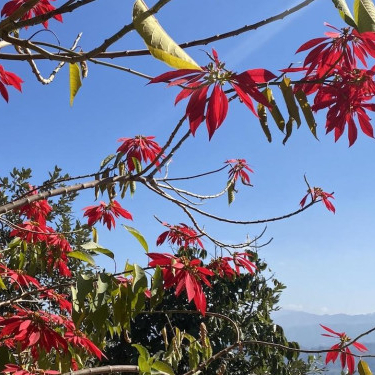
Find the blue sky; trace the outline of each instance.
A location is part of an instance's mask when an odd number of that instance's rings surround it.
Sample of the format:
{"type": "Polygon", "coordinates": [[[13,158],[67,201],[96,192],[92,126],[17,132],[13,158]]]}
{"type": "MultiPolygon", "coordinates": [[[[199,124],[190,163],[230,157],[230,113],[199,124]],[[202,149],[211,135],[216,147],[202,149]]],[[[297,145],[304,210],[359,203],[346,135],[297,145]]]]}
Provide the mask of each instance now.
{"type": "MultiPolygon", "coordinates": [[[[311,184],[335,193],[336,214],[329,213],[320,203],[302,214],[281,222],[269,224],[262,240],[266,243],[272,236],[273,242],[259,251],[279,280],[287,285],[281,300],[282,307],[317,313],[366,313],[375,311],[375,275],[374,226],[375,220],[374,169],[375,141],[361,134],[355,145],[348,149],[346,134],[335,144],[332,134],[324,135],[324,116],[317,117],[319,142],[313,138],[305,123],[295,132],[285,146],[270,118],[269,122],[275,140],[268,144],[255,117],[241,103],[231,103],[228,118],[209,143],[203,123],[194,138],[188,140],[170,164],[170,177],[199,173],[221,167],[224,161],[231,158],[245,158],[256,173],[251,178],[254,188],[240,187],[235,201],[229,208],[225,197],[206,205],[205,209],[219,215],[246,220],[278,216],[296,210],[306,188],[303,178],[305,173],[311,184]]],[[[138,134],[153,135],[162,144],[184,111],[184,103],[172,106],[178,89],[157,85],[146,86],[146,81],[127,73],[89,64],[89,77],[85,80],[72,109],[69,105],[69,79],[66,66],[50,86],[39,85],[26,63],[3,61],[4,69],[13,71],[24,79],[23,94],[10,90],[10,103],[0,102],[2,110],[3,141],[0,150],[0,172],[3,176],[15,166],[31,167],[34,172],[33,184],[38,185],[56,164],[74,176],[95,171],[103,158],[117,149],[119,137],[132,137],[138,134]]],[[[200,65],[208,63],[204,51],[215,48],[229,69],[238,71],[263,67],[275,72],[304,58],[293,53],[306,40],[324,35],[326,21],[339,27],[345,26],[329,0],[316,0],[313,4],[298,13],[254,31],[232,38],[187,50],[200,65]]],[[[174,0],[158,14],[159,21],[176,41],[183,42],[223,32],[264,19],[299,3],[295,1],[268,0],[263,2],[212,0],[174,0]]],[[[69,46],[79,32],[84,32],[79,46],[88,50],[130,21],[132,2],[109,0],[93,3],[74,14],[65,15],[63,25],[53,21],[49,25],[64,46],[69,46]]],[[[131,225],[143,232],[153,252],[156,238],[164,229],[152,216],[171,223],[189,222],[181,211],[139,187],[133,199],[126,197],[122,203],[135,217],[131,225]]],[[[116,232],[100,231],[100,244],[115,251],[118,269],[128,260],[143,263],[147,260],[136,241],[122,229],[119,220],[116,232]]],[[[206,230],[223,241],[239,242],[260,233],[265,227],[224,225],[201,217],[196,217],[206,230]]],[[[154,76],[170,69],[148,56],[124,58],[114,62],[154,76]]],[[[178,185],[202,193],[218,192],[226,185],[226,172],[220,175],[178,185]]],[[[142,40],[133,32],[113,46],[111,50],[137,49],[144,48],[142,40]]],[[[76,215],[82,217],[81,207],[93,204],[94,192],[84,192],[77,204],[76,215]]],[[[37,35],[41,40],[56,43],[53,33],[44,32],[37,35]]],[[[55,67],[53,63],[44,62],[40,69],[46,74],[55,67]]],[[[112,268],[111,264],[103,259],[103,267],[112,268]]],[[[30,29],[23,36],[30,36],[30,29]]]]}

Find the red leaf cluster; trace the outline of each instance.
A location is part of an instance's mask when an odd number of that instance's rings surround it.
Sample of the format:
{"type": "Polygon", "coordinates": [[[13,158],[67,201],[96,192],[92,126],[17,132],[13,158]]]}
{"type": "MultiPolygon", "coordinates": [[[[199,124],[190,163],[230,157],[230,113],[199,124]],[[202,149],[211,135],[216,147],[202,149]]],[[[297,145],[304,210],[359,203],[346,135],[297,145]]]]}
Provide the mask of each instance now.
{"type": "Polygon", "coordinates": [[[236,182],[239,177],[240,177],[243,184],[247,185],[251,185],[250,180],[250,178],[248,174],[245,170],[250,171],[248,172],[254,173],[254,172],[248,165],[245,159],[229,159],[224,163],[230,165],[230,169],[228,173],[229,175],[229,180],[236,182]]]}
{"type": "Polygon", "coordinates": [[[189,121],[191,133],[194,135],[200,124],[205,120],[210,139],[226,118],[228,110],[228,102],[227,93],[222,89],[226,82],[228,83],[242,102],[258,117],[252,101],[253,99],[262,104],[270,108],[270,104],[266,99],[259,91],[257,85],[267,82],[277,77],[272,73],[264,69],[254,69],[245,71],[239,74],[231,72],[224,68],[225,64],[219,61],[216,50],[212,50],[212,58],[213,62],[200,69],[183,69],[167,72],[152,79],[150,83],[168,82],[168,86],[174,86],[178,85],[183,87],[182,91],[178,94],[175,100],[175,104],[184,99],[189,98],[185,114],[189,121]],[[211,93],[209,91],[211,86],[213,86],[211,93]]]}
{"type": "Polygon", "coordinates": [[[181,247],[182,245],[185,249],[190,246],[194,247],[198,247],[204,248],[203,244],[199,237],[198,233],[192,228],[181,222],[179,225],[171,225],[167,223],[162,224],[170,229],[164,232],[158,237],[156,242],[157,246],[162,245],[166,240],[170,243],[181,247]]]}
{"type": "Polygon", "coordinates": [[[323,109],[327,109],[326,132],[334,131],[335,142],[339,139],[347,126],[348,130],[349,147],[357,140],[357,129],[356,118],[363,133],[370,137],[374,137],[373,130],[367,111],[375,111],[375,104],[369,103],[375,95],[375,84],[374,80],[375,68],[367,69],[367,58],[375,56],[375,33],[371,32],[360,33],[354,29],[346,28],[339,30],[328,24],[326,25],[336,30],[332,32],[327,32],[325,37],[313,39],[303,44],[296,52],[301,52],[310,50],[304,61],[302,69],[298,68],[283,69],[284,72],[304,71],[306,75],[302,78],[303,84],[296,84],[295,90],[302,90],[308,95],[316,92],[312,109],[316,112],[323,109]],[[366,69],[360,68],[361,63],[366,69]]]}
{"type": "MultiPolygon", "coordinates": [[[[50,2],[55,0],[39,0],[39,2],[35,5],[22,16],[21,20],[25,20],[30,19],[34,16],[38,16],[47,13],[56,9],[55,7],[50,4],[50,2]]],[[[4,5],[1,11],[1,16],[9,17],[23,5],[29,1],[27,0],[11,0],[4,5]]],[[[62,15],[58,14],[52,17],[61,22],[62,22],[62,15]]],[[[42,23],[45,28],[48,28],[48,20],[42,23]]]]}
{"type": "Polygon", "coordinates": [[[326,208],[330,211],[334,213],[335,213],[335,208],[331,202],[330,203],[329,199],[334,199],[334,198],[333,194],[328,193],[324,192],[321,188],[315,187],[310,189],[309,189],[307,193],[302,199],[300,203],[301,209],[305,206],[307,198],[310,196],[312,200],[314,203],[317,199],[321,199],[326,208]]]}
{"type": "Polygon", "coordinates": [[[90,206],[83,209],[85,210],[84,215],[88,217],[88,225],[92,227],[95,223],[100,222],[107,225],[108,229],[111,230],[112,226],[115,228],[115,217],[117,218],[120,216],[128,220],[132,220],[132,215],[128,211],[121,207],[121,206],[117,201],[113,200],[108,205],[104,202],[102,200],[98,206],[90,206]]]}
{"type": "Polygon", "coordinates": [[[12,86],[19,91],[22,91],[21,85],[23,82],[23,80],[15,74],[11,72],[5,70],[1,64],[0,66],[0,93],[4,99],[8,102],[9,100],[8,90],[7,90],[6,86],[12,86]]]}
{"type": "Polygon", "coordinates": [[[179,258],[167,253],[162,254],[158,253],[148,253],[147,255],[153,260],[148,263],[150,267],[160,266],[163,272],[164,288],[168,289],[175,286],[175,295],[178,296],[184,291],[186,292],[189,303],[192,299],[198,311],[205,315],[206,309],[206,298],[203,292],[202,282],[211,288],[211,285],[207,278],[209,276],[213,276],[214,274],[211,270],[201,265],[201,260],[197,259],[193,259],[191,260],[184,256],[179,258]]]}
{"type": "MultiPolygon", "coordinates": [[[[119,142],[123,142],[121,146],[116,151],[125,154],[125,158],[126,162],[129,172],[133,171],[135,167],[133,160],[134,157],[141,163],[143,160],[146,164],[148,161],[153,162],[157,156],[162,150],[158,143],[153,140],[156,137],[152,136],[142,136],[140,135],[133,138],[122,138],[118,139],[119,142]]],[[[160,163],[158,159],[155,164],[158,166],[160,163]]]]}
{"type": "MultiPolygon", "coordinates": [[[[330,349],[333,351],[328,352],[326,356],[325,363],[327,364],[331,361],[334,363],[337,359],[340,353],[340,359],[342,370],[347,366],[349,375],[353,374],[355,370],[355,360],[353,355],[351,351],[347,345],[351,340],[345,333],[339,333],[332,330],[331,328],[321,325],[323,329],[331,333],[332,334],[322,334],[323,336],[332,337],[337,337],[340,339],[340,343],[333,345],[330,349]]],[[[368,350],[364,345],[358,342],[353,342],[352,344],[355,348],[361,352],[364,352],[368,350]]]]}

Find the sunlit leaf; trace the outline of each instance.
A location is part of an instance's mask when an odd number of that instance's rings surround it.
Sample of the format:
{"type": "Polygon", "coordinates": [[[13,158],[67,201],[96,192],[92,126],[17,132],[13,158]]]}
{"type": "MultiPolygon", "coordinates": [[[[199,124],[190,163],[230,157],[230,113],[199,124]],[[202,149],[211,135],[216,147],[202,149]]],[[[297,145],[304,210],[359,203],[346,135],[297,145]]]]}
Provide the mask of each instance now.
{"type": "Polygon", "coordinates": [[[303,113],[310,130],[316,139],[317,138],[316,129],[317,124],[316,124],[314,116],[310,106],[307,100],[307,98],[305,94],[302,90],[300,90],[295,93],[296,97],[299,105],[302,110],[303,113]]]}
{"type": "Polygon", "coordinates": [[[144,17],[145,12],[147,12],[148,8],[143,0],[137,0],[134,5],[133,12],[133,21],[135,28],[144,41],[151,54],[156,58],[177,69],[200,69],[200,66],[171,38],[161,26],[154,16],[150,16],[144,17]]]}
{"type": "Polygon", "coordinates": [[[358,363],[358,369],[359,375],[371,375],[373,374],[368,365],[366,361],[360,360],[358,363]]]}
{"type": "Polygon", "coordinates": [[[80,251],[74,251],[67,253],[67,255],[72,258],[78,259],[86,262],[93,266],[95,266],[95,262],[91,255],[88,254],[80,251]]]}
{"type": "Polygon", "coordinates": [[[352,15],[348,6],[345,0],[332,0],[336,8],[337,8],[342,19],[350,26],[357,28],[357,26],[352,15]]]}
{"type": "Polygon", "coordinates": [[[272,109],[270,111],[273,118],[279,129],[283,132],[285,127],[285,121],[277,105],[273,96],[272,90],[270,88],[266,88],[262,93],[266,98],[271,105],[272,105],[272,109]]]}
{"type": "Polygon", "coordinates": [[[75,63],[76,64],[69,64],[69,71],[70,91],[70,106],[72,106],[75,97],[82,84],[81,81],[81,75],[79,65],[75,63]]]}
{"type": "Polygon", "coordinates": [[[111,258],[112,259],[114,259],[114,253],[111,251],[105,248],[104,248],[97,243],[91,241],[80,246],[84,249],[105,255],[111,258]]]}
{"type": "Polygon", "coordinates": [[[167,364],[163,362],[159,361],[155,361],[152,365],[152,369],[158,370],[160,374],[173,375],[174,375],[174,372],[172,368],[167,364]]]}
{"type": "Polygon", "coordinates": [[[285,134],[285,139],[284,137],[283,141],[284,146],[285,144],[291,135],[292,134],[294,118],[290,117],[286,125],[285,134]]]}
{"type": "Polygon", "coordinates": [[[285,102],[286,103],[289,115],[296,121],[298,128],[301,124],[301,121],[298,108],[293,91],[290,78],[284,77],[280,84],[280,88],[282,92],[285,102]]]}
{"type": "Polygon", "coordinates": [[[361,32],[371,31],[375,31],[375,6],[372,0],[354,0],[354,17],[355,21],[358,26],[358,31],[361,32]]]}
{"type": "Polygon", "coordinates": [[[268,142],[272,142],[272,137],[268,126],[267,115],[266,109],[264,105],[258,102],[257,111],[259,118],[260,124],[265,135],[266,135],[268,142]]]}
{"type": "Polygon", "coordinates": [[[145,239],[141,233],[139,231],[132,227],[125,225],[122,226],[131,234],[135,237],[145,250],[147,253],[148,251],[148,245],[145,239]]]}
{"type": "Polygon", "coordinates": [[[233,181],[229,181],[228,183],[228,187],[227,191],[228,195],[228,203],[229,205],[234,201],[235,197],[235,192],[234,185],[233,181]]]}
{"type": "Polygon", "coordinates": [[[103,159],[100,165],[101,170],[104,167],[112,160],[116,157],[116,154],[112,154],[108,155],[104,160],[103,159]]]}

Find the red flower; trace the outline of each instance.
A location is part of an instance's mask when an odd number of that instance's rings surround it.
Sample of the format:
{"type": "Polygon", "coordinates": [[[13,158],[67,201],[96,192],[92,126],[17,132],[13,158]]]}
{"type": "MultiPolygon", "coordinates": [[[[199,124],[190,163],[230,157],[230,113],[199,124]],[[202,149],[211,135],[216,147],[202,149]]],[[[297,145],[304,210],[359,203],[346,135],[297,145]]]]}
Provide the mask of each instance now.
{"type": "Polygon", "coordinates": [[[43,374],[53,375],[60,374],[60,372],[55,370],[50,370],[38,369],[34,368],[31,370],[24,369],[24,368],[15,364],[6,364],[3,370],[2,369],[2,373],[6,374],[23,375],[45,375],[43,374]]]}
{"type": "MultiPolygon", "coordinates": [[[[121,138],[117,140],[124,143],[117,149],[117,152],[121,152],[125,154],[125,158],[128,168],[130,172],[134,170],[135,166],[132,158],[136,158],[140,163],[143,161],[147,164],[147,161],[153,162],[157,156],[162,150],[158,143],[152,140],[156,137],[150,136],[145,137],[140,135],[133,138],[121,138]]],[[[158,160],[155,164],[158,166],[160,163],[158,160]]]]}
{"type": "Polygon", "coordinates": [[[37,280],[33,277],[28,275],[24,270],[19,270],[21,269],[14,270],[10,269],[5,266],[0,264],[0,275],[4,277],[8,277],[11,281],[11,282],[16,284],[15,288],[18,289],[18,287],[30,287],[30,285],[35,285],[38,289],[40,286],[40,284],[38,280],[37,280]]]}
{"type": "Polygon", "coordinates": [[[264,69],[258,69],[248,70],[239,74],[234,73],[225,69],[224,63],[220,62],[216,51],[212,50],[212,62],[201,69],[183,69],[167,72],[152,79],[149,83],[169,82],[169,86],[183,85],[183,89],[176,97],[175,104],[184,99],[190,97],[185,113],[189,121],[191,133],[194,135],[200,124],[206,119],[206,123],[210,139],[226,118],[228,107],[228,99],[222,87],[227,82],[231,85],[234,90],[241,101],[258,117],[252,101],[253,99],[269,108],[271,107],[267,100],[259,91],[257,85],[260,83],[265,83],[277,77],[269,71],[264,69]],[[212,93],[208,96],[208,92],[211,85],[213,85],[212,93]]]}
{"type": "Polygon", "coordinates": [[[34,243],[39,242],[46,241],[47,237],[46,233],[48,233],[47,227],[43,224],[36,222],[28,222],[28,221],[16,226],[18,227],[10,232],[10,236],[15,236],[19,237],[29,243],[33,242],[34,243]]]}
{"type": "Polygon", "coordinates": [[[170,254],[149,253],[147,254],[152,260],[149,264],[150,267],[160,266],[163,270],[164,287],[167,289],[176,286],[175,295],[178,296],[185,290],[189,301],[194,300],[195,307],[205,316],[206,306],[206,298],[204,294],[201,282],[205,283],[207,286],[212,287],[206,276],[212,276],[215,274],[209,269],[201,266],[201,261],[198,259],[191,260],[186,257],[182,257],[178,258],[170,254]]]}
{"type": "Polygon", "coordinates": [[[171,229],[164,232],[158,237],[156,242],[157,246],[162,245],[165,241],[167,239],[169,243],[174,244],[185,247],[185,249],[190,246],[199,246],[202,248],[204,248],[203,244],[199,237],[198,233],[192,228],[181,222],[180,225],[175,225],[173,226],[167,223],[163,223],[163,225],[171,229]]]}
{"type": "MultiPolygon", "coordinates": [[[[326,334],[322,334],[323,336],[332,337],[339,337],[340,343],[334,345],[329,349],[333,350],[327,353],[325,361],[327,365],[331,360],[334,364],[340,352],[340,359],[342,368],[343,370],[347,364],[349,374],[353,374],[355,370],[355,361],[351,351],[350,351],[349,347],[343,347],[347,344],[352,340],[344,333],[339,333],[334,331],[328,327],[321,325],[322,328],[334,335],[326,334]]],[[[356,342],[352,344],[358,351],[364,352],[368,350],[363,344],[356,342]]]]}
{"type": "Polygon", "coordinates": [[[10,337],[15,343],[19,343],[22,351],[28,348],[32,348],[31,353],[36,360],[39,356],[37,348],[44,349],[48,354],[54,347],[58,352],[60,349],[66,353],[68,349],[67,341],[60,335],[53,328],[62,324],[62,318],[56,315],[47,313],[43,311],[34,311],[23,309],[18,309],[17,314],[15,314],[9,318],[0,318],[0,340],[6,337],[10,337]]]}
{"type": "Polygon", "coordinates": [[[92,226],[99,221],[106,225],[110,231],[112,226],[115,227],[115,221],[114,217],[118,218],[120,215],[126,219],[132,220],[132,215],[128,211],[121,207],[121,206],[117,201],[113,200],[107,205],[105,202],[101,201],[99,206],[91,206],[84,208],[85,211],[84,216],[88,216],[88,225],[92,226]]]}
{"type": "Polygon", "coordinates": [[[64,294],[60,294],[53,290],[49,289],[48,289],[43,292],[40,295],[41,298],[46,298],[53,301],[58,304],[61,310],[65,310],[71,313],[72,309],[72,304],[66,299],[68,296],[64,294]]]}
{"type": "MultiPolygon", "coordinates": [[[[38,16],[47,13],[56,9],[55,7],[51,5],[49,0],[40,0],[37,4],[24,14],[21,20],[25,20],[30,19],[34,16],[38,16]]],[[[29,1],[27,0],[11,0],[4,5],[1,11],[1,16],[5,16],[9,17],[23,5],[29,1]]],[[[62,22],[62,15],[58,14],[52,17],[61,22],[62,22]]],[[[48,28],[48,21],[45,21],[42,23],[45,28],[48,28]]]]}
{"type": "MultiPolygon", "coordinates": [[[[46,224],[46,218],[48,214],[52,211],[52,207],[48,204],[47,200],[42,200],[34,202],[30,203],[23,206],[19,209],[20,214],[24,214],[28,219],[39,222],[41,224],[46,224]]],[[[35,189],[31,194],[31,195],[35,195],[39,193],[35,189]]],[[[30,190],[34,189],[33,188],[30,184],[30,190]]]]}
{"type": "Polygon", "coordinates": [[[9,101],[9,97],[8,92],[6,86],[12,86],[19,91],[22,91],[21,84],[23,80],[15,74],[11,72],[5,71],[2,65],[0,65],[0,93],[7,102],[9,101]]]}
{"type": "Polygon", "coordinates": [[[248,174],[244,169],[248,170],[249,172],[254,173],[253,171],[248,165],[245,159],[231,159],[224,162],[227,164],[231,166],[231,167],[228,173],[229,175],[229,179],[234,181],[235,182],[237,181],[238,177],[240,177],[243,184],[247,185],[251,185],[250,182],[250,178],[248,174]]]}
{"type": "Polygon", "coordinates": [[[234,259],[230,257],[220,257],[211,261],[208,267],[210,269],[217,272],[217,273],[220,277],[224,277],[225,276],[230,279],[234,278],[236,273],[231,266],[229,262],[230,261],[234,259]]]}
{"type": "Polygon", "coordinates": [[[253,256],[249,253],[236,253],[236,251],[233,255],[233,260],[235,265],[236,271],[236,272],[239,276],[240,272],[240,267],[242,267],[246,269],[250,274],[254,274],[254,273],[257,268],[255,264],[247,259],[253,256]]]}
{"type": "Polygon", "coordinates": [[[310,189],[309,189],[307,193],[302,199],[300,203],[301,208],[303,208],[304,207],[308,196],[311,196],[313,202],[320,198],[323,202],[327,209],[332,212],[335,213],[335,208],[331,202],[330,203],[329,199],[334,199],[333,194],[330,194],[325,192],[320,188],[315,187],[310,189]]]}

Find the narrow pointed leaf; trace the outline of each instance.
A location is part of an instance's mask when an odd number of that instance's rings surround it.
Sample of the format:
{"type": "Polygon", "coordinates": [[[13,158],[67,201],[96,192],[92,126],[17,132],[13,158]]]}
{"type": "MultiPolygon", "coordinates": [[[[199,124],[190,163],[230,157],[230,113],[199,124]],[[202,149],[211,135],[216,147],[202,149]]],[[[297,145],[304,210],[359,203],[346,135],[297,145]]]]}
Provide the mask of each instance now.
{"type": "Polygon", "coordinates": [[[80,251],[74,251],[67,253],[67,256],[73,258],[75,258],[86,262],[93,266],[95,266],[95,262],[91,255],[88,254],[80,251]]]}
{"type": "Polygon", "coordinates": [[[366,361],[360,360],[358,363],[358,369],[359,375],[371,375],[373,374],[368,365],[366,361]]]}
{"type": "Polygon", "coordinates": [[[73,102],[76,95],[82,84],[81,81],[81,76],[80,69],[78,64],[69,64],[69,71],[70,91],[70,106],[73,106],[73,102]]]}
{"type": "Polygon", "coordinates": [[[259,103],[258,102],[257,111],[259,118],[260,124],[265,135],[266,135],[268,142],[272,142],[272,137],[268,126],[267,117],[266,107],[263,104],[259,103]]]}
{"type": "Polygon", "coordinates": [[[354,18],[350,11],[350,10],[345,0],[332,0],[336,8],[337,8],[342,19],[350,26],[357,28],[356,21],[355,23],[354,18]]]}
{"type": "Polygon", "coordinates": [[[294,95],[293,90],[290,79],[286,77],[284,77],[280,84],[280,88],[282,92],[285,102],[286,103],[289,115],[296,121],[298,128],[301,124],[301,121],[299,113],[299,111],[294,95]]]}
{"type": "Polygon", "coordinates": [[[233,181],[229,181],[228,184],[228,191],[227,189],[228,195],[228,203],[229,205],[234,201],[235,197],[234,185],[233,181]]]}
{"type": "Polygon", "coordinates": [[[145,249],[146,253],[148,253],[148,245],[145,239],[141,233],[139,231],[132,227],[125,225],[122,226],[131,234],[135,237],[144,249],[145,249]]]}
{"type": "Polygon", "coordinates": [[[116,157],[116,154],[111,154],[109,155],[102,161],[100,165],[100,169],[101,169],[107,165],[112,159],[116,157]]]}
{"type": "Polygon", "coordinates": [[[291,117],[290,117],[286,125],[285,134],[285,139],[284,137],[283,142],[284,146],[285,144],[291,135],[292,133],[293,127],[293,123],[294,119],[291,117]]]}
{"type": "Polygon", "coordinates": [[[316,124],[314,116],[310,106],[307,100],[307,98],[304,92],[300,90],[295,93],[295,95],[306,120],[311,132],[314,136],[316,138],[317,138],[316,129],[317,124],[316,124]]]}
{"type": "Polygon", "coordinates": [[[133,10],[133,20],[135,28],[138,33],[143,39],[151,54],[156,58],[177,69],[200,69],[200,67],[165,31],[153,15],[144,17],[148,9],[148,8],[143,0],[137,0],[134,5],[133,10]]]}
{"type": "Polygon", "coordinates": [[[354,0],[354,17],[355,21],[358,26],[358,31],[361,32],[371,31],[375,31],[375,6],[372,0],[354,0]]]}
{"type": "Polygon", "coordinates": [[[285,127],[285,121],[277,105],[273,96],[272,90],[270,88],[266,88],[262,93],[270,104],[271,104],[272,108],[270,111],[273,118],[275,122],[279,129],[283,132],[285,127]]]}

